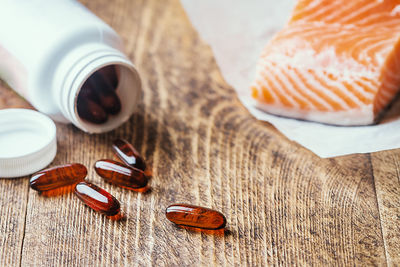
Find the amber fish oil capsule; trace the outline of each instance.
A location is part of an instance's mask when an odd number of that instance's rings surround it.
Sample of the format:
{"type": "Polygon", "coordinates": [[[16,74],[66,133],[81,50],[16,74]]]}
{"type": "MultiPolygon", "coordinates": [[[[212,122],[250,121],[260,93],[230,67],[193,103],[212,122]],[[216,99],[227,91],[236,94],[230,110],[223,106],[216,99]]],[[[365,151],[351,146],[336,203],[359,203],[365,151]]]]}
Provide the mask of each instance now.
{"type": "Polygon", "coordinates": [[[146,175],[150,175],[149,170],[147,170],[146,164],[144,160],[136,150],[130,143],[125,140],[121,139],[116,139],[113,143],[112,147],[117,156],[126,164],[130,166],[141,170],[145,172],[146,175]]]}
{"type": "Polygon", "coordinates": [[[117,89],[119,82],[119,77],[117,67],[114,65],[108,65],[98,70],[99,73],[106,79],[107,79],[107,82],[111,84],[112,88],[115,90],[117,89]]]}
{"type": "Polygon", "coordinates": [[[68,192],[73,190],[73,186],[78,183],[84,180],[87,174],[87,170],[85,166],[78,163],[69,164],[57,166],[43,170],[32,175],[30,182],[30,187],[35,190],[38,191],[44,195],[49,196],[57,195],[68,192]]]}
{"type": "Polygon", "coordinates": [[[225,216],[221,213],[217,211],[203,207],[185,204],[174,204],[167,207],[165,212],[167,219],[176,224],[180,226],[192,227],[201,229],[210,230],[216,230],[224,228],[226,225],[226,220],[225,216]]]}
{"type": "Polygon", "coordinates": [[[79,183],[75,186],[75,194],[81,201],[94,210],[103,214],[114,220],[118,220],[122,218],[119,201],[113,196],[109,193],[103,189],[91,183],[83,181],[79,183]]]}
{"type": "Polygon", "coordinates": [[[77,106],[78,116],[82,119],[95,124],[101,124],[105,123],[108,119],[108,115],[102,107],[98,103],[96,97],[93,92],[93,90],[89,87],[83,87],[79,95],[78,94],[77,106]]]}
{"type": "Polygon", "coordinates": [[[77,106],[78,115],[82,119],[95,124],[102,124],[108,121],[108,115],[117,115],[121,110],[121,102],[115,90],[118,83],[118,77],[114,66],[108,66],[95,72],[87,79],[78,95],[77,106]]]}
{"type": "Polygon", "coordinates": [[[94,73],[89,78],[85,84],[91,88],[96,96],[98,102],[107,113],[111,115],[115,115],[119,113],[121,109],[121,103],[119,98],[115,91],[115,89],[109,80],[99,71],[94,73]]]}
{"type": "Polygon", "coordinates": [[[136,189],[143,188],[147,185],[148,181],[144,174],[142,170],[130,167],[116,161],[110,160],[100,160],[95,163],[95,169],[98,175],[105,179],[106,181],[110,183],[124,188],[133,190],[136,189]]]}

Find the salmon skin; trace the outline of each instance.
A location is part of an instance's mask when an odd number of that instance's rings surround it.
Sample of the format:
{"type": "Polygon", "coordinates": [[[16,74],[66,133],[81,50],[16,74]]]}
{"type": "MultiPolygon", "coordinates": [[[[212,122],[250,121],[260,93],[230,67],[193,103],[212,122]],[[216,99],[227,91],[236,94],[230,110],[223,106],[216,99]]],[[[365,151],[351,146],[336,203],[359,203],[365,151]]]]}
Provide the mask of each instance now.
{"type": "Polygon", "coordinates": [[[364,125],[373,124],[398,93],[400,88],[400,0],[300,0],[295,7],[291,18],[285,27],[273,37],[264,49],[258,63],[255,81],[251,86],[252,96],[256,101],[256,106],[265,111],[277,115],[338,125],[364,125]]]}

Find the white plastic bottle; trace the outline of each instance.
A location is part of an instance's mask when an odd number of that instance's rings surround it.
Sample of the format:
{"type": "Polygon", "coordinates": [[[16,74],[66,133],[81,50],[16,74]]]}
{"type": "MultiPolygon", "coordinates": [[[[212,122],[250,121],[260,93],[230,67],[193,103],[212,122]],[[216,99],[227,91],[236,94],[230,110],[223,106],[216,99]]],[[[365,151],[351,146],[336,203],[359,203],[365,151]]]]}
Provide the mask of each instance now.
{"type": "Polygon", "coordinates": [[[32,104],[37,110],[48,115],[55,120],[63,122],[71,122],[79,128],[87,132],[94,133],[106,132],[117,127],[129,119],[141,95],[141,86],[138,72],[122,51],[122,43],[115,31],[75,0],[0,0],[0,77],[12,88],[32,104]],[[105,123],[93,123],[82,118],[78,113],[78,96],[84,84],[91,75],[104,67],[112,65],[116,68],[118,75],[118,86],[115,91],[120,100],[121,110],[116,114],[110,115],[105,123]]]}

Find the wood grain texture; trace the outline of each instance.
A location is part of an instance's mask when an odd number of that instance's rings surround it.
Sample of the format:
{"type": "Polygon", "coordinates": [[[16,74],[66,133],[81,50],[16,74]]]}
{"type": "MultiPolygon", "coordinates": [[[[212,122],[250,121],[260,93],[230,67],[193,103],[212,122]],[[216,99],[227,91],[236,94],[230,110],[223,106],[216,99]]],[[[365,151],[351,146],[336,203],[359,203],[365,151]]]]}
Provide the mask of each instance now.
{"type": "Polygon", "coordinates": [[[399,241],[400,231],[400,168],[399,153],[394,151],[385,151],[387,152],[374,153],[371,158],[373,169],[373,173],[375,177],[375,185],[382,231],[387,261],[391,265],[400,265],[400,245],[399,241]]]}
{"type": "MultiPolygon", "coordinates": [[[[321,159],[298,145],[289,141],[270,125],[254,119],[239,102],[233,90],[222,78],[209,47],[204,43],[190,24],[178,0],[93,1],[85,0],[84,4],[113,27],[124,39],[127,54],[138,67],[142,78],[144,93],[143,100],[129,122],[110,133],[98,135],[87,135],[71,125],[57,124],[58,153],[52,165],[79,162],[89,167],[88,180],[106,189],[120,200],[127,219],[121,222],[114,222],[86,207],[73,194],[50,198],[43,197],[28,188],[28,179],[0,180],[0,265],[45,266],[195,266],[336,265],[341,266],[400,265],[399,197],[399,150],[360,155],[353,155],[331,159],[321,159]],[[113,157],[111,142],[119,136],[131,141],[153,167],[154,175],[150,182],[152,190],[145,194],[125,190],[106,183],[94,172],[93,165],[96,160],[113,157]],[[182,202],[214,208],[224,213],[228,220],[227,230],[223,236],[188,231],[174,226],[165,218],[164,209],[173,202],[182,202]]],[[[30,106],[3,85],[0,89],[0,108],[30,106]]]]}

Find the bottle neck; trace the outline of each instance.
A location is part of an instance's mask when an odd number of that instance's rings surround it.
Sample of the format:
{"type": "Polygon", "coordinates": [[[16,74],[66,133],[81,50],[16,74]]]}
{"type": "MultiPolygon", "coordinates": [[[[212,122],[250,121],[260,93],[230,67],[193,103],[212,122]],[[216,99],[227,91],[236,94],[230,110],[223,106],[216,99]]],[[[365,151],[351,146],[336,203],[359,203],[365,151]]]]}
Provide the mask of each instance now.
{"type": "Polygon", "coordinates": [[[116,128],[128,120],[134,111],[138,102],[141,98],[141,84],[139,74],[134,66],[123,53],[111,47],[104,44],[90,44],[78,47],[68,54],[62,62],[56,72],[55,79],[55,84],[56,92],[54,96],[63,115],[66,119],[85,132],[94,133],[100,133],[109,131],[116,128]],[[106,122],[102,124],[97,124],[91,123],[80,118],[78,114],[77,103],[78,96],[84,84],[93,73],[104,67],[109,65],[113,65],[117,67],[119,71],[119,83],[116,91],[121,101],[121,111],[106,122]]]}

